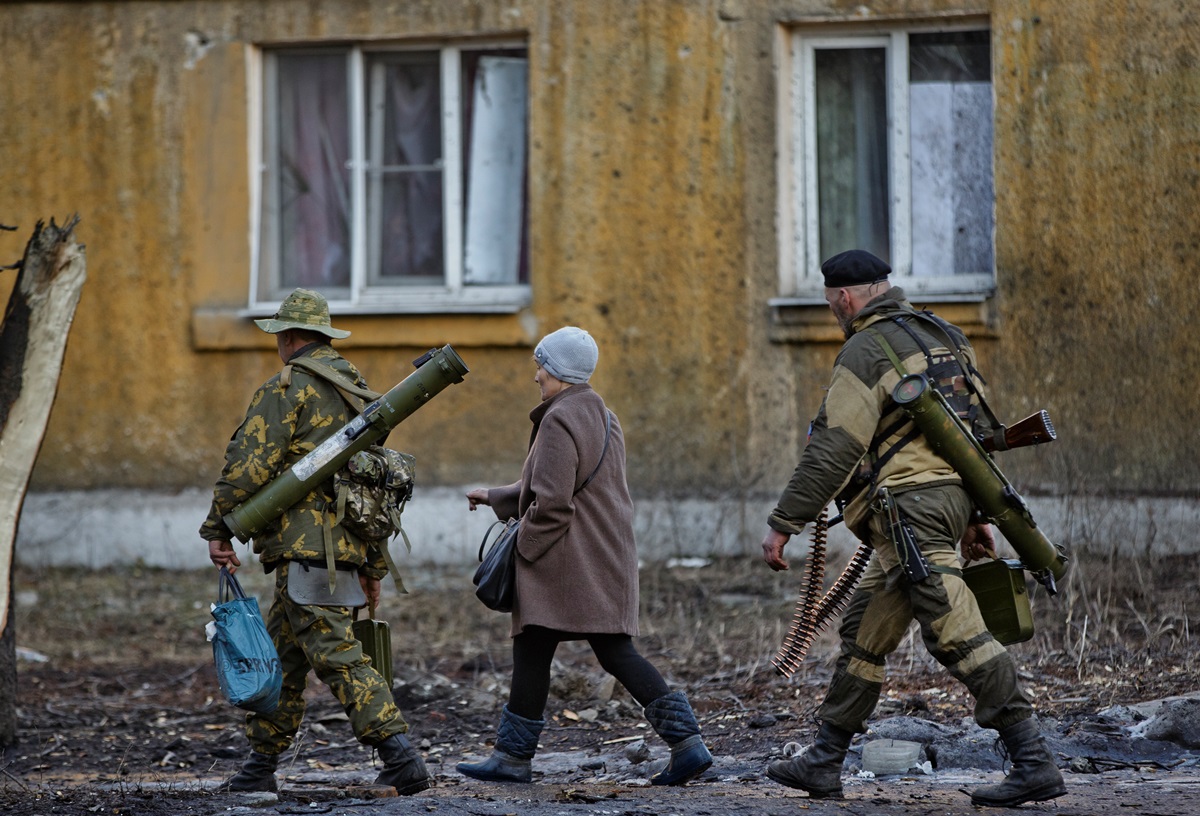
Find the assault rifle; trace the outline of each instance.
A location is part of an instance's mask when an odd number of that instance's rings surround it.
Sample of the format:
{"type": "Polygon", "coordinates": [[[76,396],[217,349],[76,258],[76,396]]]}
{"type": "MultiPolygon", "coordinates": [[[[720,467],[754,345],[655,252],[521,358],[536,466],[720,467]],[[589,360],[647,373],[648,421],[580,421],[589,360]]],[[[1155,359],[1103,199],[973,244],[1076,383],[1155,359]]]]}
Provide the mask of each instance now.
{"type": "Polygon", "coordinates": [[[1001,426],[993,435],[982,434],[977,438],[980,444],[987,453],[1053,441],[1056,439],[1056,432],[1047,411],[1043,409],[1019,421],[1010,427],[1001,426]]]}

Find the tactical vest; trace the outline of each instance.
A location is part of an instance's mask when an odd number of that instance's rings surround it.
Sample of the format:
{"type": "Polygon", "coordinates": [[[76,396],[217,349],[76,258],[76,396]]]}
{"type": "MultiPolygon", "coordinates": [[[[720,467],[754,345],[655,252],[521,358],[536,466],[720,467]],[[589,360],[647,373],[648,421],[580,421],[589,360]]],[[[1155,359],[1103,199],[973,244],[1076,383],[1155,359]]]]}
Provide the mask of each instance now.
{"type": "MultiPolygon", "coordinates": [[[[911,337],[925,356],[927,365],[924,373],[932,386],[941,393],[950,407],[975,434],[980,411],[993,427],[1000,426],[982,394],[973,381],[973,376],[986,385],[984,378],[966,358],[952,336],[949,324],[930,312],[915,310],[904,315],[894,315],[889,319],[911,337]],[[933,334],[943,341],[949,352],[935,354],[925,340],[908,322],[912,318],[932,329],[933,334]],[[978,399],[978,404],[972,404],[972,395],[978,399]]],[[[883,466],[904,447],[919,437],[921,432],[890,398],[882,416],[892,418],[873,436],[865,460],[866,469],[854,480],[861,486],[865,482],[873,489],[883,466]],[[882,453],[881,448],[887,440],[899,433],[907,424],[912,427],[882,453]]],[[[876,341],[902,378],[910,373],[881,331],[869,325],[864,331],[876,341]]]]}

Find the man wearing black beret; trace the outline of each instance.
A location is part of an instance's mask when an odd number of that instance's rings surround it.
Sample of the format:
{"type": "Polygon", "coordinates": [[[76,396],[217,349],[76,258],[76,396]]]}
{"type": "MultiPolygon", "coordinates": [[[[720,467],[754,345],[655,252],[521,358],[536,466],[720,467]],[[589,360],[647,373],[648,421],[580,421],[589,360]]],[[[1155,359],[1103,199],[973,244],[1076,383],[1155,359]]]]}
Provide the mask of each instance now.
{"type": "Polygon", "coordinates": [[[797,468],[771,515],[762,545],[764,560],[775,571],[789,568],[783,554],[785,546],[835,498],[849,528],[875,550],[840,623],[841,655],[819,714],[821,721],[815,744],[800,756],[772,763],[766,772],[773,781],[806,791],[814,798],[842,796],[841,768],[853,735],[866,732],[866,721],[876,707],[885,677],[885,658],[899,645],[913,619],[918,620],[927,650],[975,697],[975,718],[981,727],[997,729],[1012,761],[1012,770],[1000,784],[980,787],[970,794],[975,805],[1014,807],[1024,802],[1050,800],[1067,792],[1035,721],[1031,704],[1019,686],[1013,657],[988,632],[973,594],[963,582],[957,550],[968,560],[982,557],[994,547],[990,526],[975,519],[973,504],[954,469],[938,455],[890,396],[904,374],[923,372],[967,424],[988,425],[974,351],[961,329],[927,312],[916,312],[900,288],[890,286],[888,264],[865,250],[849,250],[822,263],[826,300],[847,338],[834,363],[832,379],[797,468]],[[889,535],[883,499],[887,494],[913,532],[920,555],[903,556],[889,535]]]}

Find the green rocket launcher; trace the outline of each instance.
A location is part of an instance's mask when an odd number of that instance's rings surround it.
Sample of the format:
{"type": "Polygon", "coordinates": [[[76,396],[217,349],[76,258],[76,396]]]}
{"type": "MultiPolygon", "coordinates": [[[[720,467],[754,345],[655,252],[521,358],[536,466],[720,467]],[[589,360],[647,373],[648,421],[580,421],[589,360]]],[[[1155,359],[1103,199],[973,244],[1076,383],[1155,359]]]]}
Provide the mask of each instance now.
{"type": "Polygon", "coordinates": [[[1025,502],[937,390],[932,388],[924,374],[911,374],[902,378],[893,391],[893,400],[903,408],[937,453],[950,464],[962,479],[964,488],[989,520],[997,526],[1014,549],[1024,565],[1051,594],[1056,594],[1056,581],[1066,573],[1067,557],[1062,549],[1051,542],[1037,526],[1025,502]]]}
{"type": "Polygon", "coordinates": [[[318,485],[330,477],[356,453],[383,439],[392,429],[451,384],[462,382],[469,369],[450,345],[439,349],[432,349],[413,362],[417,370],[363,409],[362,413],[251,497],[224,517],[224,522],[240,541],[247,542],[318,485]]]}

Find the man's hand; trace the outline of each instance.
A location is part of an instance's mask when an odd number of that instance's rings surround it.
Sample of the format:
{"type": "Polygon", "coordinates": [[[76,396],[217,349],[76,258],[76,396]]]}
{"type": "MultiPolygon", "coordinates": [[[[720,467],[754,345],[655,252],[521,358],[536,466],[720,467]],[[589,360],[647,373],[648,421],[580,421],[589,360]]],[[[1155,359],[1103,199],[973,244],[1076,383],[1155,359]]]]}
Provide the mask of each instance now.
{"type": "Polygon", "coordinates": [[[769,528],[767,533],[762,542],[763,559],[773,571],[789,570],[789,564],[783,557],[783,551],[791,536],[769,528]]]}
{"type": "Polygon", "coordinates": [[[212,540],[208,542],[211,562],[218,567],[226,566],[232,575],[241,564],[229,540],[212,540]]]}
{"type": "Polygon", "coordinates": [[[359,579],[370,608],[374,608],[378,606],[381,596],[381,581],[377,578],[371,578],[360,573],[358,574],[359,579]]]}
{"type": "Polygon", "coordinates": [[[991,525],[987,523],[970,523],[967,528],[960,542],[960,551],[963,558],[968,561],[977,560],[987,557],[995,558],[995,548],[994,535],[991,529],[991,525]]]}
{"type": "Polygon", "coordinates": [[[491,506],[488,497],[488,490],[485,488],[478,488],[468,492],[466,495],[469,503],[469,510],[474,511],[478,505],[491,506]]]}

